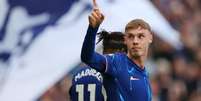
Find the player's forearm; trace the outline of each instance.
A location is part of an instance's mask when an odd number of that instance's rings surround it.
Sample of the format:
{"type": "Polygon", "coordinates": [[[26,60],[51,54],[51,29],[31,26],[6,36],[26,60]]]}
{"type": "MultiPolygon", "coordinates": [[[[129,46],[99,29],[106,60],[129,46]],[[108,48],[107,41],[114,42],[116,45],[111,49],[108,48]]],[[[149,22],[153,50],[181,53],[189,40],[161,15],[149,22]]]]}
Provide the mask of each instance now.
{"type": "Polygon", "coordinates": [[[99,71],[104,71],[105,60],[104,56],[100,55],[100,54],[95,52],[95,43],[96,35],[98,28],[97,26],[97,28],[93,28],[90,26],[89,25],[87,32],[87,34],[86,34],[82,48],[81,55],[81,60],[88,65],[93,68],[94,68],[99,71]]]}
{"type": "Polygon", "coordinates": [[[85,37],[84,42],[82,47],[81,56],[81,60],[86,63],[92,60],[93,55],[95,51],[95,41],[96,35],[98,28],[97,26],[97,28],[93,28],[89,25],[86,36],[85,37]]]}

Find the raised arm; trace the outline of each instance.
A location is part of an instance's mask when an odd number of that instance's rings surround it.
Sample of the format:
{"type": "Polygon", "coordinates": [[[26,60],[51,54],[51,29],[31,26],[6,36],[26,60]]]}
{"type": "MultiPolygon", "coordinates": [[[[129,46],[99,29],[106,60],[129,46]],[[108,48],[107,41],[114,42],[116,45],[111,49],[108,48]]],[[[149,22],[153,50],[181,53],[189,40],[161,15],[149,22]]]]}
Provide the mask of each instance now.
{"type": "Polygon", "coordinates": [[[100,24],[101,24],[104,19],[104,17],[97,5],[96,0],[93,0],[93,7],[94,7],[92,12],[90,16],[89,17],[89,25],[86,36],[85,37],[84,42],[82,47],[81,56],[81,60],[85,63],[91,67],[96,69],[97,70],[101,72],[104,72],[105,70],[105,66],[106,62],[105,57],[96,52],[95,51],[95,42],[96,34],[100,24]]]}

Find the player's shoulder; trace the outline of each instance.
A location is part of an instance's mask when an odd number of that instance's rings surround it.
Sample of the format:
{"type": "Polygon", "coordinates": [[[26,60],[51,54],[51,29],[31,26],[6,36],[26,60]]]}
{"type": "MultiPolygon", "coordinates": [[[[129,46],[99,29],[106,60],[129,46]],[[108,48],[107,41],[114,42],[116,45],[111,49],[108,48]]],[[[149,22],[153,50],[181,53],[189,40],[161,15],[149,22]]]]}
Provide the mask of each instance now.
{"type": "Polygon", "coordinates": [[[88,67],[90,66],[83,65],[85,66],[81,66],[77,67],[80,68],[73,74],[75,75],[81,72],[92,68],[88,67]]]}
{"type": "Polygon", "coordinates": [[[120,56],[124,56],[126,54],[123,52],[116,52],[114,53],[106,54],[106,56],[115,56],[119,57],[120,56]]]}
{"type": "Polygon", "coordinates": [[[107,54],[106,53],[106,57],[108,57],[116,60],[117,59],[125,58],[126,54],[123,52],[115,52],[117,53],[107,54]]]}

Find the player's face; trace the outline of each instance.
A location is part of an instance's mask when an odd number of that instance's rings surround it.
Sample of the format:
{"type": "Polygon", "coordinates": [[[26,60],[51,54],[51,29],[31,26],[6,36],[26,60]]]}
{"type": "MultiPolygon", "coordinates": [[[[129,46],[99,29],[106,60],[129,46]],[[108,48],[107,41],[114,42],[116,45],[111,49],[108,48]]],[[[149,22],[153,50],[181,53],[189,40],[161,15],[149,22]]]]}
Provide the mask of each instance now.
{"type": "Polygon", "coordinates": [[[137,58],[142,56],[146,56],[147,54],[149,45],[152,41],[152,35],[150,31],[146,29],[144,29],[140,27],[136,28],[138,29],[130,29],[125,32],[125,44],[127,45],[128,55],[130,57],[137,58]]]}

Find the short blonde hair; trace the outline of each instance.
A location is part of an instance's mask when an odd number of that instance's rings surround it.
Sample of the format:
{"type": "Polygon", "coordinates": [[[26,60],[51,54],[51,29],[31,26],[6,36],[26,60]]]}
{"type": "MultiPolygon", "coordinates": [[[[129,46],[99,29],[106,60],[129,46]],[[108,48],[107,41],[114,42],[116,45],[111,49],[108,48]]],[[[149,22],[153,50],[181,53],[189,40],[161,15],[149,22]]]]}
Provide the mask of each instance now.
{"type": "Polygon", "coordinates": [[[126,25],[125,30],[125,32],[131,29],[137,29],[138,27],[142,27],[141,28],[149,30],[151,33],[151,28],[149,24],[143,20],[141,19],[135,19],[131,21],[126,25]]]}

